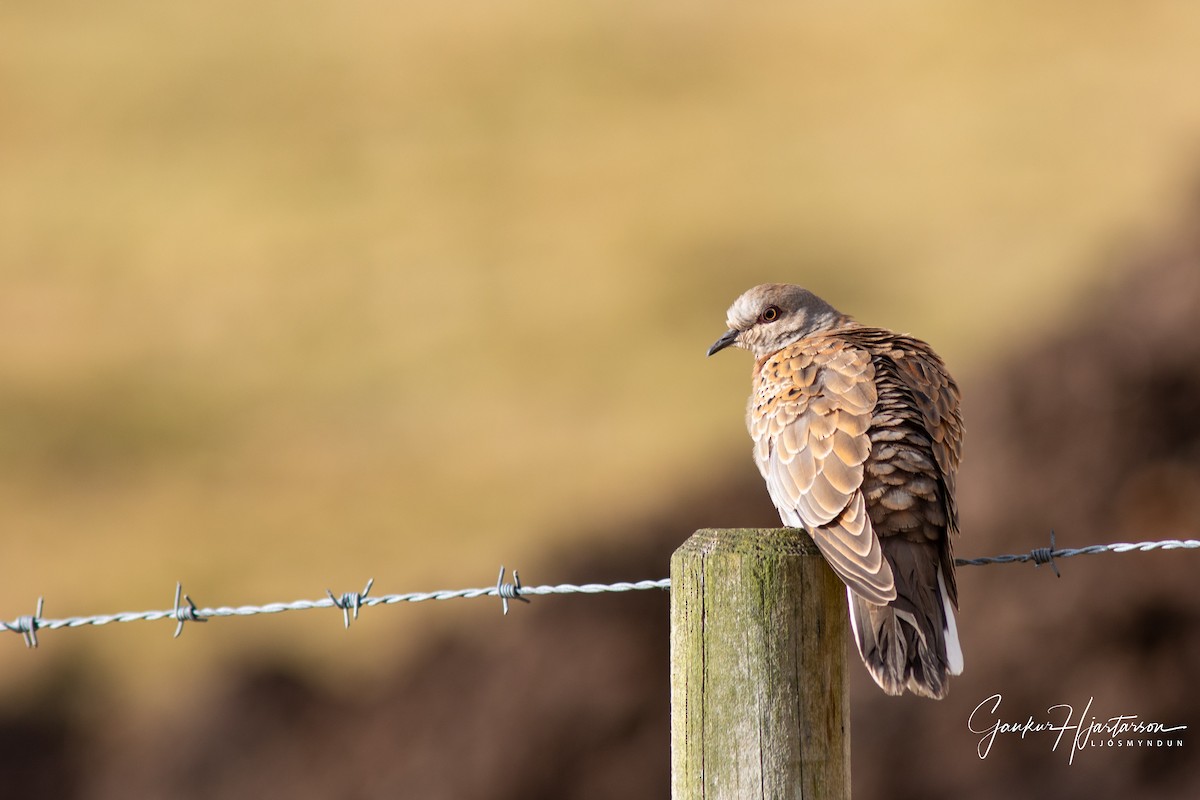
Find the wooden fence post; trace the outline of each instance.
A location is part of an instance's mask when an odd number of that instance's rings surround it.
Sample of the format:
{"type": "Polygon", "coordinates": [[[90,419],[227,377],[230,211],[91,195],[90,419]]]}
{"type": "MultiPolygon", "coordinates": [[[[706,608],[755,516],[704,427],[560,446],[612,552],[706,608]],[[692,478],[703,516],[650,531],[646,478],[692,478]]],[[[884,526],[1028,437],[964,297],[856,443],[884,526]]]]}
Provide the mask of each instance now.
{"type": "Polygon", "coordinates": [[[845,590],[807,535],[796,529],[703,529],[692,535],[671,558],[672,800],[727,798],[800,798],[807,800],[839,800],[850,797],[850,727],[846,669],[848,623],[845,590]]]}

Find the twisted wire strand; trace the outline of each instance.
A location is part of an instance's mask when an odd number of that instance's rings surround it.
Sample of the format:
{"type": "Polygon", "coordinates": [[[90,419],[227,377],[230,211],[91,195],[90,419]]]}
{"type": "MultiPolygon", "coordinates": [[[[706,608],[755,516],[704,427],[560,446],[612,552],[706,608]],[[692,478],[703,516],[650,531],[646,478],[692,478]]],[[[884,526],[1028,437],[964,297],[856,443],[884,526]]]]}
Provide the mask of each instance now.
{"type": "Polygon", "coordinates": [[[985,557],[970,559],[954,559],[957,566],[978,566],[1002,563],[1015,563],[1031,561],[1038,563],[1047,563],[1053,559],[1110,552],[1120,553],[1133,552],[1147,552],[1155,550],[1200,549],[1200,540],[1191,539],[1185,540],[1174,539],[1133,543],[1116,543],[1101,545],[1093,545],[1077,548],[1054,549],[1052,537],[1051,548],[1036,548],[1028,553],[985,557]]]}
{"type": "MultiPolygon", "coordinates": [[[[29,632],[31,628],[42,631],[140,621],[172,620],[181,622],[180,613],[188,614],[187,621],[203,621],[211,618],[262,615],[321,608],[346,608],[343,598],[304,599],[255,605],[231,606],[184,608],[121,612],[112,614],[49,618],[27,615],[10,622],[0,622],[6,629],[19,633],[29,632]]],[[[487,587],[371,596],[360,596],[358,605],[362,607],[485,597],[498,597],[502,599],[526,599],[530,596],[565,594],[588,594],[611,593],[670,588],[670,579],[605,584],[565,584],[515,587],[513,583],[487,587]]]]}
{"type": "MultiPolygon", "coordinates": [[[[142,621],[175,620],[177,637],[187,622],[203,622],[213,618],[275,614],[292,611],[326,608],[341,609],[346,627],[357,617],[360,608],[407,603],[488,597],[501,598],[505,614],[510,600],[528,601],[531,596],[615,593],[670,588],[670,578],[627,582],[523,586],[514,570],[514,582],[506,584],[502,566],[497,584],[488,587],[368,596],[374,580],[368,581],[364,590],[336,595],[329,589],[325,598],[240,606],[197,607],[177,584],[174,607],[166,609],[56,618],[43,618],[43,601],[40,597],[36,613],[18,616],[11,621],[0,621],[0,626],[22,636],[28,647],[37,647],[37,631],[142,621]]],[[[979,566],[1033,561],[1037,565],[1048,563],[1057,571],[1056,559],[1103,553],[1147,552],[1157,550],[1200,549],[1200,539],[1173,539],[1132,543],[1116,543],[1059,549],[1055,548],[1052,531],[1050,547],[1036,548],[1026,553],[954,560],[958,566],[979,566]]]]}

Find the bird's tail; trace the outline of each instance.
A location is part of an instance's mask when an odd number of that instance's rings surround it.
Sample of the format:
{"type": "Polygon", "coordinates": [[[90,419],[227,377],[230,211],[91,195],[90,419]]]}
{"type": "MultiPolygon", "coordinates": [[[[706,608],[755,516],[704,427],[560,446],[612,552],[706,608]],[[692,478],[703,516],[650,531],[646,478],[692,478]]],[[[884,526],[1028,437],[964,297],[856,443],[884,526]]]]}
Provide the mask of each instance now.
{"type": "Polygon", "coordinates": [[[947,590],[942,565],[937,565],[936,584],[931,580],[908,586],[897,574],[897,598],[887,605],[876,605],[861,598],[848,589],[850,617],[858,649],[871,675],[884,691],[891,695],[900,695],[906,690],[925,697],[940,699],[948,692],[948,676],[961,674],[963,659],[954,616],[954,605],[947,590]]]}

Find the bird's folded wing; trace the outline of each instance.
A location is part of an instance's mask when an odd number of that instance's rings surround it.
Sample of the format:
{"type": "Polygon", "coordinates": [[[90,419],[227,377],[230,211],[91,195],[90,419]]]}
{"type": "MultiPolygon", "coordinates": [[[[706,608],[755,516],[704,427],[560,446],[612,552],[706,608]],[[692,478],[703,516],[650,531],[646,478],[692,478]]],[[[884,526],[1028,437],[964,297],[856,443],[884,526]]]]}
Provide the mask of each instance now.
{"type": "Polygon", "coordinates": [[[894,579],[868,517],[862,492],[863,470],[872,446],[867,434],[877,397],[873,367],[868,352],[835,340],[793,347],[781,352],[764,365],[750,413],[750,426],[755,445],[755,459],[785,523],[807,529],[833,569],[853,591],[872,603],[885,604],[896,597],[894,579]]]}
{"type": "Polygon", "coordinates": [[[961,456],[963,424],[960,408],[960,393],[941,360],[924,342],[909,339],[898,349],[902,355],[894,358],[897,376],[911,392],[922,417],[923,425],[933,443],[933,453],[942,474],[946,477],[953,495],[953,482],[961,456]]]}
{"type": "Polygon", "coordinates": [[[896,337],[892,355],[896,378],[908,389],[921,415],[921,423],[930,440],[932,454],[937,466],[936,472],[945,490],[941,492],[947,533],[941,553],[946,594],[957,607],[957,588],[954,571],[952,535],[958,532],[958,515],[956,499],[956,475],[961,456],[963,429],[959,390],[942,361],[925,342],[907,337],[896,337]]]}

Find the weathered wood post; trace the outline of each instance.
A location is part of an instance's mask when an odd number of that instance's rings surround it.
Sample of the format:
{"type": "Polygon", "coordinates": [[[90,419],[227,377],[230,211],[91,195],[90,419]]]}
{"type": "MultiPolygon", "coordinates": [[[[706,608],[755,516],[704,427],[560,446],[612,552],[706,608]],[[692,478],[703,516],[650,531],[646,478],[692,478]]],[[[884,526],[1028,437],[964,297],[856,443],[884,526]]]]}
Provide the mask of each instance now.
{"type": "Polygon", "coordinates": [[[696,532],[671,557],[672,800],[767,798],[841,799],[850,797],[850,723],[845,659],[848,623],[845,589],[807,535],[795,529],[706,529],[696,532]]]}

